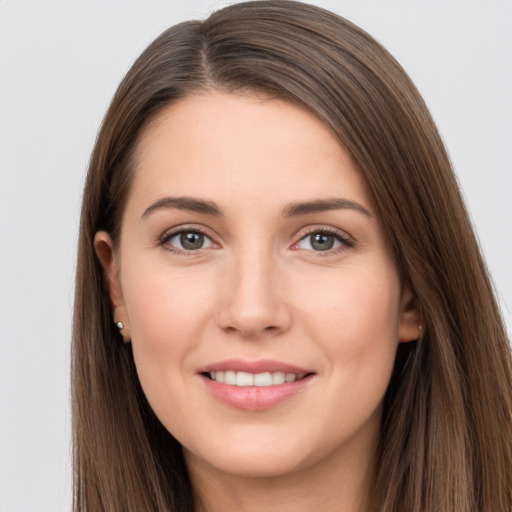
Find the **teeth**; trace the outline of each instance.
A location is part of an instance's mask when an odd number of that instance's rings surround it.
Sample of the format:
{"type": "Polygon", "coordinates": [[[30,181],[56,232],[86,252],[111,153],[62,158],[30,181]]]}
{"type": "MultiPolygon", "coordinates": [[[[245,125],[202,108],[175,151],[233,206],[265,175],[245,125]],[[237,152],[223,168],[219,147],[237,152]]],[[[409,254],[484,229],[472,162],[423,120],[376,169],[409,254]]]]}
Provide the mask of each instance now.
{"type": "Polygon", "coordinates": [[[224,383],[232,385],[236,385],[236,373],[233,371],[226,371],[224,375],[224,383]]]}
{"type": "Polygon", "coordinates": [[[293,382],[302,379],[307,374],[299,374],[279,372],[267,372],[256,374],[245,372],[223,371],[218,371],[216,372],[210,372],[209,374],[212,380],[231,385],[235,385],[241,387],[256,386],[260,387],[265,386],[280,385],[280,384],[293,382]]]}
{"type": "Polygon", "coordinates": [[[276,385],[281,384],[283,384],[285,381],[285,374],[282,372],[274,372],[276,373],[272,373],[272,384],[276,385]]]}
{"type": "Polygon", "coordinates": [[[270,372],[264,372],[266,373],[262,373],[254,375],[254,385],[257,386],[271,386],[273,382],[272,375],[270,372]]]}
{"type": "Polygon", "coordinates": [[[248,386],[253,386],[254,384],[254,375],[249,373],[243,372],[237,372],[236,375],[236,385],[239,386],[243,387],[248,386]]]}

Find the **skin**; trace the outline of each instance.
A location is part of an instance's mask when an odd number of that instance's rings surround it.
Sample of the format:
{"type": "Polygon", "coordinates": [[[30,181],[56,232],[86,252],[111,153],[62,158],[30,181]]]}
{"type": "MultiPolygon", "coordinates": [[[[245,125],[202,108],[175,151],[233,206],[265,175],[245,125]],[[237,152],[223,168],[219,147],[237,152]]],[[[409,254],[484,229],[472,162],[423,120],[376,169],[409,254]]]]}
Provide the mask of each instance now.
{"type": "Polygon", "coordinates": [[[318,119],[296,106],[277,99],[212,92],[188,97],[166,108],[144,132],[137,152],[136,170],[123,217],[119,249],[115,253],[108,233],[98,231],[94,243],[108,282],[116,321],[124,322],[123,337],[131,341],[140,382],[153,409],[167,429],[182,443],[194,487],[209,510],[349,511],[364,510],[366,487],[373,464],[383,399],[390,377],[398,343],[419,337],[419,318],[408,290],[402,288],[392,256],[363,178],[336,139],[318,119]],[[246,410],[222,402],[211,394],[198,370],[214,362],[235,358],[250,362],[271,359],[306,368],[311,374],[300,391],[274,406],[260,410],[246,410]],[[214,203],[223,215],[195,211],[160,202],[167,197],[186,197],[214,203]],[[338,208],[289,214],[291,204],[336,199],[352,202],[338,208]],[[179,229],[205,233],[203,248],[192,250],[180,245],[179,229]],[[312,241],[310,232],[329,231],[325,240],[334,247],[321,251],[312,241]]]}

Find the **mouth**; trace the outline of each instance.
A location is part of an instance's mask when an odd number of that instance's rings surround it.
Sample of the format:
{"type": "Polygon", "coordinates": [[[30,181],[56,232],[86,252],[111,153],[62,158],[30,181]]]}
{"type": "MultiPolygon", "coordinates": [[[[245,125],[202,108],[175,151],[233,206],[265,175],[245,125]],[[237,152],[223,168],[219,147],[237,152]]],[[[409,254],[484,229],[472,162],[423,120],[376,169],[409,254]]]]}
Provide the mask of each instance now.
{"type": "Polygon", "coordinates": [[[310,388],[315,379],[316,373],[304,368],[273,360],[250,361],[233,359],[211,364],[200,369],[198,373],[210,394],[217,400],[231,407],[251,411],[260,411],[269,409],[291,399],[295,396],[303,393],[310,388]]]}
{"type": "Polygon", "coordinates": [[[286,373],[281,371],[256,373],[241,371],[228,370],[226,371],[216,371],[204,372],[201,374],[213,381],[224,384],[241,387],[270,387],[299,381],[313,374],[311,373],[294,373],[290,372],[286,373]]]}

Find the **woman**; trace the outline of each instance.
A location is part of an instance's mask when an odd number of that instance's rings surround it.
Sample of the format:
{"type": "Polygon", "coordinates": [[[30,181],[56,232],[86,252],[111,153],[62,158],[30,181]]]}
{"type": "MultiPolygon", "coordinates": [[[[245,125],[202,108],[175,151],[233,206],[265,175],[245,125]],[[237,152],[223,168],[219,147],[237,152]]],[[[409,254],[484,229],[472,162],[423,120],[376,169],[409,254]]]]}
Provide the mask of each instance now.
{"type": "Polygon", "coordinates": [[[202,510],[505,511],[512,510],[512,371],[509,345],[486,270],[441,139],[418,92],[395,60],[363,31],[327,11],[301,3],[270,0],[238,4],[212,14],[205,22],[181,23],[162,34],[139,58],[121,84],[106,115],[91,161],[84,195],[77,274],[73,360],[75,510],[198,511],[202,510]]]}

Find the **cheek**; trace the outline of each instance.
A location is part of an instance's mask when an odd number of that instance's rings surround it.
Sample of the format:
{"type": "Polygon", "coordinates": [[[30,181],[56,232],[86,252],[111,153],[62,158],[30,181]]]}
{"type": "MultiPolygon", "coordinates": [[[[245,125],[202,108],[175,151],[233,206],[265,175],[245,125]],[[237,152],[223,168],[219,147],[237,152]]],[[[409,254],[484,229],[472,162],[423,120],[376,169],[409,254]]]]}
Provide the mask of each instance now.
{"type": "Polygon", "coordinates": [[[191,271],[174,272],[164,265],[145,266],[138,266],[147,270],[128,277],[123,281],[123,294],[125,299],[132,337],[133,341],[137,344],[162,345],[162,349],[169,345],[170,340],[176,341],[187,338],[187,334],[191,334],[200,324],[200,320],[211,302],[212,289],[204,284],[212,281],[207,278],[203,279],[191,271]]]}
{"type": "Polygon", "coordinates": [[[336,283],[330,279],[330,293],[315,293],[303,294],[309,305],[302,311],[302,316],[309,319],[309,337],[316,341],[316,345],[322,353],[326,380],[330,383],[325,398],[327,404],[325,420],[320,421],[320,427],[325,432],[333,432],[333,440],[355,432],[368,422],[378,421],[380,406],[388,386],[394,364],[398,342],[398,325],[400,302],[400,286],[394,270],[373,275],[352,269],[346,275],[340,276],[336,283]],[[346,425],[339,433],[334,425],[346,425]]]}
{"type": "Polygon", "coordinates": [[[392,266],[372,273],[355,269],[348,269],[329,279],[324,286],[318,283],[303,293],[303,306],[301,316],[310,320],[311,336],[315,338],[322,344],[327,355],[333,361],[349,361],[353,364],[344,367],[357,368],[357,362],[377,364],[380,357],[381,364],[392,365],[398,341],[398,334],[400,299],[400,283],[392,266]]]}
{"type": "Polygon", "coordinates": [[[188,371],[185,365],[188,355],[200,346],[202,333],[207,328],[206,324],[212,316],[208,311],[212,303],[212,288],[203,284],[209,282],[191,271],[172,272],[167,265],[145,265],[133,263],[131,267],[145,270],[137,274],[127,275],[122,286],[129,320],[135,362],[140,381],[150,402],[157,400],[160,392],[165,392],[167,386],[172,385],[177,375],[188,371]]]}
{"type": "Polygon", "coordinates": [[[193,375],[194,369],[189,366],[190,355],[200,347],[202,336],[212,315],[207,311],[211,304],[212,291],[210,287],[197,284],[205,281],[195,272],[171,272],[167,265],[151,265],[131,266],[145,271],[127,276],[123,284],[123,293],[125,298],[131,333],[133,354],[138,376],[146,398],[157,415],[170,430],[175,430],[178,416],[173,411],[184,409],[191,400],[187,388],[183,384],[182,376],[193,375]]]}

